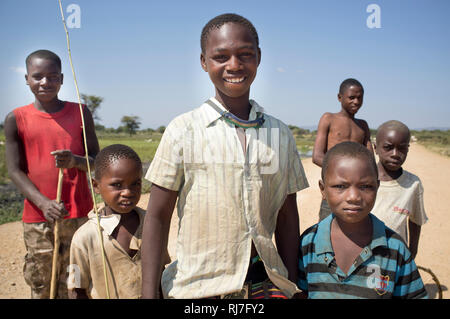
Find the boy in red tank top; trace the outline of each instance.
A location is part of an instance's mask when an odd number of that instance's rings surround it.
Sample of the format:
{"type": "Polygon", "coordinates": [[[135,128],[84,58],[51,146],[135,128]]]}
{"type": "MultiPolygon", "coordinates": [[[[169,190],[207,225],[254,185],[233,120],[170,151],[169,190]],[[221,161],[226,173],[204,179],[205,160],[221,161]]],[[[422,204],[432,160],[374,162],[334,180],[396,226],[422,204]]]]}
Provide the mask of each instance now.
{"type": "MultiPolygon", "coordinates": [[[[79,226],[87,220],[87,215],[93,206],[86,175],[87,168],[84,147],[81,116],[78,104],[59,100],[58,93],[63,82],[60,57],[48,50],[39,50],[30,54],[26,60],[27,73],[25,76],[26,82],[35,97],[34,103],[15,109],[6,116],[4,129],[6,140],[6,160],[9,176],[25,197],[23,213],[24,240],[27,251],[25,258],[24,273],[25,280],[31,288],[31,298],[49,298],[54,237],[53,232],[53,223],[57,220],[61,220],[57,298],[67,298],[67,287],[66,282],[70,245],[73,234],[79,226]],[[64,168],[61,203],[55,202],[58,180],[58,168],[64,168]]],[[[89,110],[84,106],[83,111],[85,123],[89,160],[92,170],[94,158],[100,149],[95,132],[93,119],[89,110]]]]}

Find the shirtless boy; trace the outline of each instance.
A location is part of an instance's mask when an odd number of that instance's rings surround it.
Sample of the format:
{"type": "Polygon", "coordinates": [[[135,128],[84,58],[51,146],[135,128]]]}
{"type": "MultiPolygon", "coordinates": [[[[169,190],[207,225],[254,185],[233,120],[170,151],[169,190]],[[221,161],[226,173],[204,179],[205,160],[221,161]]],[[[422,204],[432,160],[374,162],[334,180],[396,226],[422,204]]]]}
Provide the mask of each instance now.
{"type": "MultiPolygon", "coordinates": [[[[336,113],[327,112],[323,114],[319,122],[313,153],[312,159],[315,164],[321,167],[326,152],[337,144],[346,141],[351,141],[359,143],[367,147],[373,154],[373,148],[370,139],[370,131],[366,120],[355,118],[355,115],[361,107],[363,103],[364,89],[361,83],[357,79],[350,78],[343,81],[340,86],[338,95],[338,99],[341,104],[341,110],[336,113]]],[[[322,201],[321,207],[319,215],[319,220],[323,219],[331,213],[326,201],[322,201]]]]}

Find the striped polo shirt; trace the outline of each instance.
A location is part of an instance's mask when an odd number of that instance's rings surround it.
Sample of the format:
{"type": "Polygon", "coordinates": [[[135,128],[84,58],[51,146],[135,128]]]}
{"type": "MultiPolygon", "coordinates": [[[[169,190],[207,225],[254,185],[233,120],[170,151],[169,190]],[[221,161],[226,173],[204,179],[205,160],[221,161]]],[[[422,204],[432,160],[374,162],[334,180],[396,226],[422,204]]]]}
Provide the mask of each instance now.
{"type": "Polygon", "coordinates": [[[369,213],[373,226],[373,237],[371,243],[363,249],[346,274],[337,266],[331,241],[330,231],[334,213],[320,222],[306,230],[301,236],[301,241],[299,257],[299,276],[298,285],[303,291],[308,293],[308,298],[314,299],[369,298],[428,298],[423,283],[414,261],[405,243],[398,234],[385,226],[383,222],[373,215],[369,213]]]}

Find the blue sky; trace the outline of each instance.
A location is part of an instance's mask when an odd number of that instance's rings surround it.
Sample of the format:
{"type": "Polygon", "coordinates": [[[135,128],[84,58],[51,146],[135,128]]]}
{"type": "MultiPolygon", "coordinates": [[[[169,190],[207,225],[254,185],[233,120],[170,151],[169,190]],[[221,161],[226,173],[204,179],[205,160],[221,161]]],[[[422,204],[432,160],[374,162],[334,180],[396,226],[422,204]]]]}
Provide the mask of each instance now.
{"type": "MultiPolygon", "coordinates": [[[[393,119],[401,120],[412,128],[450,127],[450,1],[442,0],[347,0],[343,1],[323,0],[285,0],[275,1],[255,0],[237,1],[193,0],[143,1],[70,0],[62,2],[65,10],[70,4],[78,4],[81,10],[81,27],[69,29],[73,61],[81,93],[103,96],[104,101],[99,111],[100,123],[108,127],[118,127],[123,115],[139,116],[142,123],[141,128],[154,128],[168,124],[172,118],[197,106],[215,93],[207,74],[200,67],[200,35],[202,27],[214,16],[228,12],[239,13],[253,22],[259,34],[262,59],[250,96],[260,103],[268,113],[279,118],[288,124],[305,127],[316,126],[323,112],[336,112],[341,109],[336,97],[339,85],[345,78],[354,77],[361,81],[365,88],[365,101],[357,116],[366,120],[373,129],[385,121],[393,119]],[[366,19],[373,13],[365,11],[369,4],[377,4],[380,9],[381,28],[368,28],[366,19]]],[[[0,0],[0,37],[2,45],[0,52],[0,115],[1,121],[13,108],[33,102],[33,97],[24,80],[26,56],[34,50],[45,48],[54,51],[62,58],[65,80],[59,96],[63,100],[77,100],[68,58],[65,36],[57,0],[0,0]]]]}

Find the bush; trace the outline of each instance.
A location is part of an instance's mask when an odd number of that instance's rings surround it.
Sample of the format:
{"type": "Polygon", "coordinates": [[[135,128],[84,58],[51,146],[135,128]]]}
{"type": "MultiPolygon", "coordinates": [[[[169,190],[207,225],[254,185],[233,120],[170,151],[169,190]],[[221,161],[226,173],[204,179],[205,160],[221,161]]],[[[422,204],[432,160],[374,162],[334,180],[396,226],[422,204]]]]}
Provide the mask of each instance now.
{"type": "Polygon", "coordinates": [[[22,213],[23,207],[23,202],[24,198],[21,193],[16,190],[14,186],[0,186],[0,224],[21,220],[22,213]]]}

